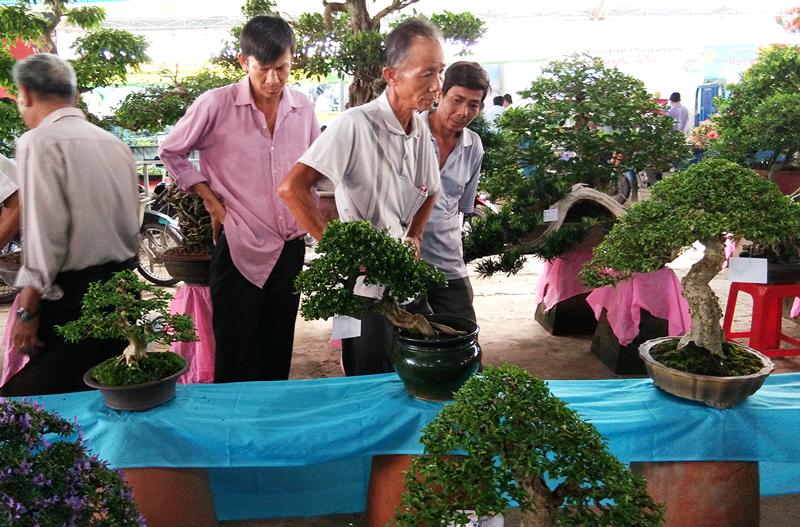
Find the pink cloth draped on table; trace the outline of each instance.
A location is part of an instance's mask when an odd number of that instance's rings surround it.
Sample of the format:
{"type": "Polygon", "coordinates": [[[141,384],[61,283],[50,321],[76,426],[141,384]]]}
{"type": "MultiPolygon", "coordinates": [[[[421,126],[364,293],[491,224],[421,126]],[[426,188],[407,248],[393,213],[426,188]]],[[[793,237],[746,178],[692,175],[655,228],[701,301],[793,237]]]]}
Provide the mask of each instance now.
{"type": "Polygon", "coordinates": [[[635,273],[631,280],[619,283],[615,288],[609,286],[593,290],[587,298],[587,302],[592,308],[598,320],[604,307],[607,311],[607,318],[612,330],[622,346],[627,346],[638,336],[641,314],[639,309],[644,309],[656,317],[668,320],[669,336],[679,336],[688,333],[691,327],[688,303],[681,293],[681,283],[672,269],[666,267],[650,273],[635,273]]]}
{"type": "Polygon", "coordinates": [[[170,305],[170,313],[184,313],[192,316],[199,342],[176,342],[171,345],[171,351],[189,359],[191,368],[179,378],[178,382],[182,384],[205,383],[212,383],[214,378],[215,356],[215,342],[212,324],[212,309],[209,286],[183,285],[177,292],[170,305]]]}
{"type": "Polygon", "coordinates": [[[2,374],[0,381],[0,386],[2,386],[12,377],[24,367],[30,359],[28,355],[20,353],[17,349],[13,347],[11,340],[11,333],[16,318],[15,314],[19,307],[19,294],[14,300],[10,309],[2,341],[2,344],[5,349],[2,374]]]}
{"type": "Polygon", "coordinates": [[[580,280],[579,274],[584,264],[592,258],[592,249],[571,251],[562,257],[554,259],[553,264],[546,260],[534,287],[534,303],[538,304],[544,302],[546,312],[563,300],[590,291],[580,280]]]}

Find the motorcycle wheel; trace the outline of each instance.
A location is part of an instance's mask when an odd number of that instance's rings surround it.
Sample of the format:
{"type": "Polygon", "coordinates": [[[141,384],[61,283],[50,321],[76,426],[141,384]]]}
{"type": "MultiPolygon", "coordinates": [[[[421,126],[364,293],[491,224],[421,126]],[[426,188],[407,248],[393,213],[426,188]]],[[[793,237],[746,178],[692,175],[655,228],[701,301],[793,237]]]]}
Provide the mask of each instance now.
{"type": "Polygon", "coordinates": [[[144,224],[141,229],[141,236],[139,252],[139,262],[137,268],[140,274],[153,284],[161,286],[171,286],[176,284],[180,281],[169,274],[159,256],[163,251],[181,244],[180,238],[168,226],[160,224],[144,224]]]}
{"type": "Polygon", "coordinates": [[[618,203],[623,204],[628,200],[631,194],[631,183],[629,179],[623,174],[619,176],[616,185],[612,189],[610,194],[618,203]]]}
{"type": "MultiPolygon", "coordinates": [[[[13,301],[21,289],[13,286],[0,279],[0,303],[9,303],[13,301]]],[[[0,254],[4,254],[21,251],[21,244],[15,239],[0,250],[0,254]]]]}

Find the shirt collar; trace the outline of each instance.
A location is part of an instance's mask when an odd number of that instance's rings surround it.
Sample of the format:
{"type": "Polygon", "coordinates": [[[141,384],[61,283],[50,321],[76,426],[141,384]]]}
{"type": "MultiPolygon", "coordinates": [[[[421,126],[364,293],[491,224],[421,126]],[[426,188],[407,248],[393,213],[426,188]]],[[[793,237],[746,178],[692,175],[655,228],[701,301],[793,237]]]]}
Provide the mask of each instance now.
{"type": "Polygon", "coordinates": [[[54,111],[49,114],[40,122],[38,126],[46,125],[57,121],[63,118],[70,117],[78,117],[85,120],[86,118],[82,111],[74,107],[65,107],[54,111]]]}
{"type": "MultiPolygon", "coordinates": [[[[242,80],[237,83],[236,94],[234,104],[238,106],[241,105],[251,105],[254,109],[256,107],[250,87],[249,77],[245,76],[242,80]]],[[[279,112],[288,105],[292,108],[297,108],[301,107],[300,93],[286,85],[283,87],[281,100],[279,104],[279,112]]]]}
{"type": "Polygon", "coordinates": [[[420,135],[416,112],[412,115],[411,126],[411,131],[407,134],[401,125],[388,100],[387,91],[386,89],[378,98],[375,103],[381,117],[387,126],[388,130],[394,134],[416,138],[420,135]]]}

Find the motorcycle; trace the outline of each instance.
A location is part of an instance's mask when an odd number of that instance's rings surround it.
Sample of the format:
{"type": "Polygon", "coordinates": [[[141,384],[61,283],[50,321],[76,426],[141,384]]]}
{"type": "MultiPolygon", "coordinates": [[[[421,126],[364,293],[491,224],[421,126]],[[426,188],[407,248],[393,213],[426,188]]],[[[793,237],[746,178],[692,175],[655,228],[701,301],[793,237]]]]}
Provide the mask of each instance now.
{"type": "Polygon", "coordinates": [[[170,275],[160,257],[163,251],[181,245],[181,237],[179,228],[176,220],[164,213],[152,209],[148,207],[144,212],[144,218],[140,231],[141,235],[139,247],[139,261],[137,267],[140,274],[153,284],[161,286],[171,286],[176,284],[180,281],[170,275]]]}

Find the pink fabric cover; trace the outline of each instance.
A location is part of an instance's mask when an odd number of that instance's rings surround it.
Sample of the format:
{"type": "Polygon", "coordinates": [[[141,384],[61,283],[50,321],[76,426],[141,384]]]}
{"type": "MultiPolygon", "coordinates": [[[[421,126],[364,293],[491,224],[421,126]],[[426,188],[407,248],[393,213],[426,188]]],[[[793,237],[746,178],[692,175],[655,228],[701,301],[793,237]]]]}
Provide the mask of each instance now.
{"type": "Polygon", "coordinates": [[[596,318],[600,318],[603,308],[607,309],[607,318],[612,329],[622,346],[626,346],[632,342],[639,333],[640,309],[644,309],[656,317],[668,320],[669,336],[679,336],[688,333],[691,327],[688,303],[681,293],[681,283],[672,269],[666,267],[654,272],[634,274],[631,280],[620,283],[614,288],[609,286],[596,289],[587,297],[587,301],[594,311],[596,318]]]}
{"type": "Polygon", "coordinates": [[[176,342],[171,345],[171,351],[189,359],[191,368],[177,381],[182,384],[205,383],[213,383],[215,363],[215,340],[212,325],[212,308],[209,287],[205,286],[183,285],[177,292],[170,305],[170,314],[184,313],[192,316],[195,324],[197,335],[200,340],[196,342],[176,342]]]}
{"type": "Polygon", "coordinates": [[[5,351],[3,365],[2,378],[0,378],[0,386],[2,386],[12,377],[24,367],[30,360],[28,355],[20,353],[17,349],[13,347],[11,340],[11,333],[16,318],[15,314],[19,307],[19,301],[20,297],[18,294],[12,304],[7,321],[2,341],[5,351]]]}
{"type": "Polygon", "coordinates": [[[726,259],[723,264],[723,268],[728,268],[728,260],[735,252],[737,247],[737,243],[733,239],[731,235],[727,235],[724,247],[725,247],[725,253],[726,259]]]}
{"type": "Polygon", "coordinates": [[[552,264],[546,260],[534,288],[534,304],[544,303],[546,312],[563,300],[590,291],[588,287],[583,284],[578,276],[585,263],[592,259],[593,254],[591,249],[574,250],[560,258],[556,258],[552,264]]]}
{"type": "Polygon", "coordinates": [[[795,297],[795,299],[791,309],[790,316],[792,318],[797,317],[800,313],[800,297],[795,297]]]}

